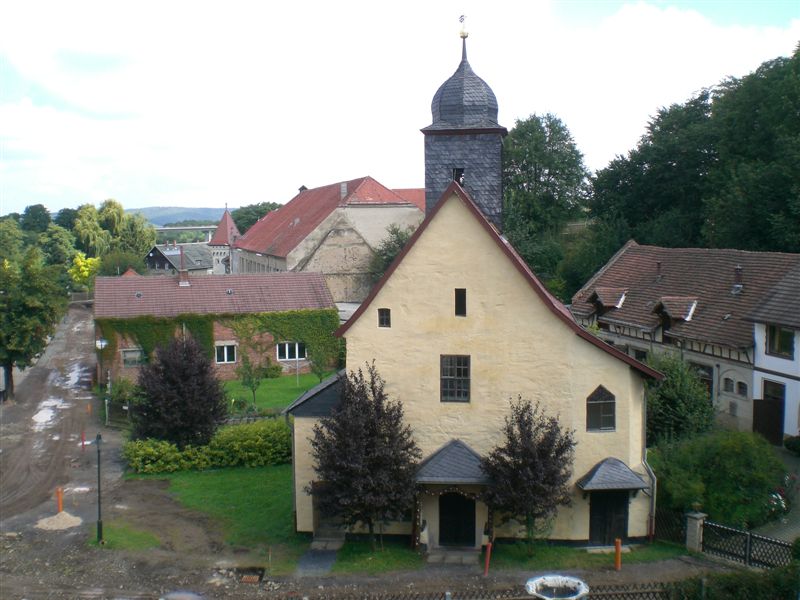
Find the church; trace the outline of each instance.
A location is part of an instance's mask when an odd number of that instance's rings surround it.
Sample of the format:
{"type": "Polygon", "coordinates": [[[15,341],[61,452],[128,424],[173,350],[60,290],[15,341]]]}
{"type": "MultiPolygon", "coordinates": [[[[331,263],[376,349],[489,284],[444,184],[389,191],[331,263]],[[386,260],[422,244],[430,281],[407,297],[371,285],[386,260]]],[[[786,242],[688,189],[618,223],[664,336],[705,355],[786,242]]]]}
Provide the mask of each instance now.
{"type": "MultiPolygon", "coordinates": [[[[385,532],[410,536],[431,548],[481,548],[489,531],[499,538],[524,537],[524,523],[504,522],[480,498],[487,481],[479,461],[503,440],[501,429],[509,410],[509,400],[519,397],[539,402],[548,416],[557,416],[563,429],[573,430],[576,444],[570,505],[560,510],[547,536],[553,540],[606,545],[618,537],[628,540],[647,537],[655,511],[655,475],[646,463],[644,382],[662,375],[583,330],[564,305],[552,296],[502,235],[502,140],[507,130],[498,123],[498,102],[490,87],[470,68],[463,34],[461,63],[432,97],[432,124],[422,129],[425,147],[426,217],[410,241],[350,319],[336,333],[347,341],[347,370],[355,370],[373,361],[390,397],[403,403],[405,417],[424,456],[416,475],[416,501],[407,521],[391,523],[385,532]]],[[[295,508],[297,531],[319,533],[325,524],[308,490],[315,479],[310,441],[314,425],[336,406],[342,386],[335,376],[298,398],[286,411],[294,417],[293,454],[295,508]]]]}

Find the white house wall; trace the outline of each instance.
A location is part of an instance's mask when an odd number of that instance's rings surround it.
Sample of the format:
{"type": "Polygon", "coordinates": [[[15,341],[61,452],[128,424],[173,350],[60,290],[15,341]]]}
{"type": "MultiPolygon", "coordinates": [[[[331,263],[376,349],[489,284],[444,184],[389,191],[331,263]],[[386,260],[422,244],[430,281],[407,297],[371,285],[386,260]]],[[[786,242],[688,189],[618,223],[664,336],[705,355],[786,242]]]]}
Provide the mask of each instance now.
{"type": "Polygon", "coordinates": [[[753,374],[753,394],[759,398],[763,397],[763,389],[764,381],[771,381],[782,383],[785,387],[786,392],[784,410],[784,434],[794,436],[800,434],[800,331],[794,331],[794,359],[790,360],[766,354],[766,325],[762,323],[756,323],[754,332],[755,336],[755,368],[753,374]]]}

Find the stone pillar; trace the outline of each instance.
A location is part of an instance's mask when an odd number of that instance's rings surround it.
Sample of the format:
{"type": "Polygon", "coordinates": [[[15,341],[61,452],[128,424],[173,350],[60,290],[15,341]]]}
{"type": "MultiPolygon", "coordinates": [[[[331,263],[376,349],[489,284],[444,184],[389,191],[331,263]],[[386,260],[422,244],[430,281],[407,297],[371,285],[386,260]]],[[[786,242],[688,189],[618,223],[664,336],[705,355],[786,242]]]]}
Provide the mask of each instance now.
{"type": "Polygon", "coordinates": [[[702,552],[703,529],[704,521],[707,516],[706,514],[698,511],[693,511],[686,514],[686,544],[687,550],[698,553],[702,552]]]}

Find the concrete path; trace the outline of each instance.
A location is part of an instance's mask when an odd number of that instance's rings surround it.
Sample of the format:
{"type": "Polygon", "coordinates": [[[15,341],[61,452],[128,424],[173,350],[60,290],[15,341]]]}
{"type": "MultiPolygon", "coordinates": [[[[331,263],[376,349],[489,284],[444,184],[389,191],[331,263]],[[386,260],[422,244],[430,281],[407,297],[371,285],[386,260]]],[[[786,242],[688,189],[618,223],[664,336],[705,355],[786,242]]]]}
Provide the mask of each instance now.
{"type": "Polygon", "coordinates": [[[328,550],[310,549],[299,560],[295,573],[295,577],[315,577],[325,575],[329,573],[336,559],[337,550],[328,550]]]}
{"type": "Polygon", "coordinates": [[[785,448],[775,449],[784,463],[789,474],[793,474],[797,479],[795,491],[790,511],[780,519],[767,524],[753,530],[753,533],[786,541],[791,543],[800,536],[800,457],[788,452],[785,448]]]}

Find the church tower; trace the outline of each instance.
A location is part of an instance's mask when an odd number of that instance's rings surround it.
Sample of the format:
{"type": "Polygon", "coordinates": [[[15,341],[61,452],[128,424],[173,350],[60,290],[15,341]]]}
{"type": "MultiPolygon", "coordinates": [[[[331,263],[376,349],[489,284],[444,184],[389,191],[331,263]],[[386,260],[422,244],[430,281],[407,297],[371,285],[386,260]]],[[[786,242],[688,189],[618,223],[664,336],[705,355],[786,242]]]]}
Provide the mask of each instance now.
{"type": "Polygon", "coordinates": [[[426,213],[430,211],[453,180],[458,181],[482,210],[485,216],[501,231],[502,225],[502,139],[508,131],[497,123],[498,107],[496,98],[490,87],[474,73],[467,59],[466,44],[467,33],[462,31],[462,60],[456,72],[440,86],[432,101],[432,124],[421,130],[425,137],[425,175],[426,213]]]}

